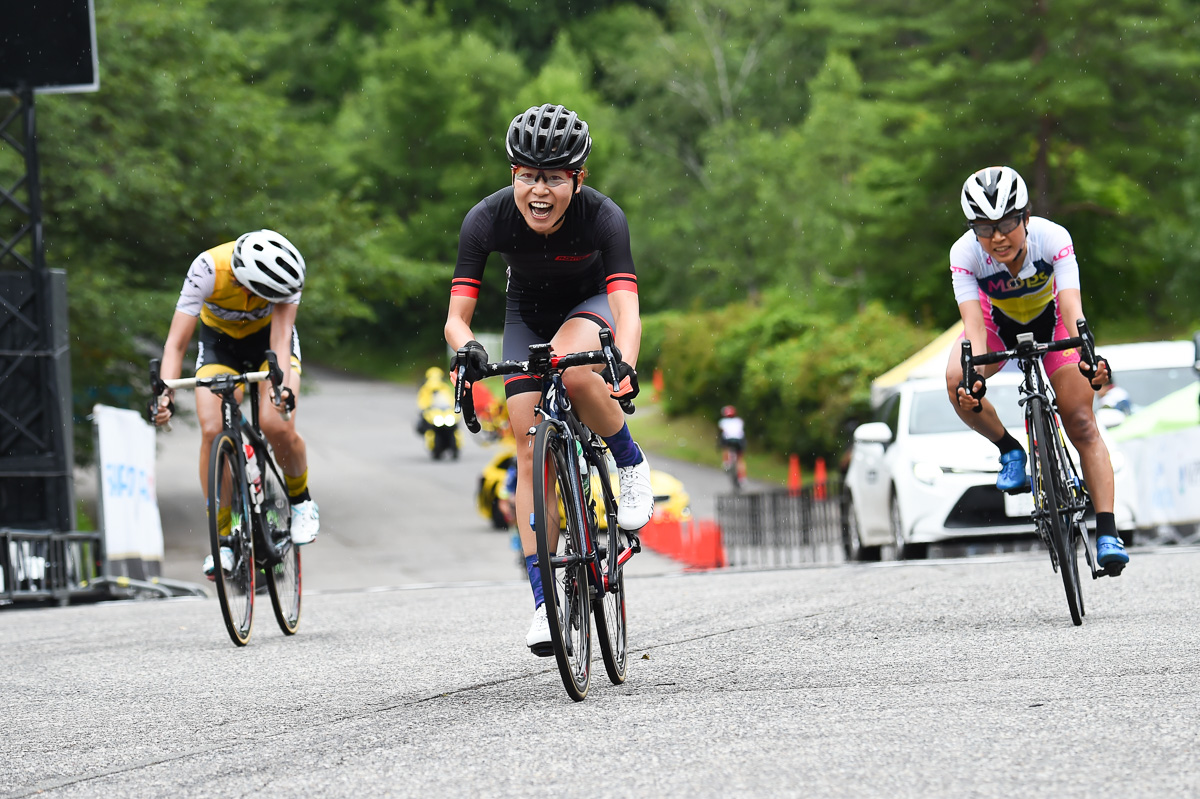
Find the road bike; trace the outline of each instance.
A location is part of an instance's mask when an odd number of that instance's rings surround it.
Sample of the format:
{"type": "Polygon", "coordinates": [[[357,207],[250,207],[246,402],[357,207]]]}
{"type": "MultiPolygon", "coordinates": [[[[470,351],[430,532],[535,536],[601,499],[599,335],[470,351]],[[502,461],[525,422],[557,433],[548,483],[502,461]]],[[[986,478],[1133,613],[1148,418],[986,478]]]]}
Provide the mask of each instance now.
{"type": "Polygon", "coordinates": [[[1002,351],[972,355],[970,341],[962,341],[963,388],[970,392],[980,378],[973,367],[1016,358],[1023,377],[1019,386],[1029,447],[1030,485],[1021,491],[1032,491],[1033,509],[1031,516],[1039,537],[1048,548],[1053,569],[1061,574],[1071,617],[1075,625],[1081,625],[1085,611],[1078,566],[1079,550],[1083,552],[1093,579],[1119,574],[1124,563],[1097,570],[1085,518],[1089,502],[1088,491],[1066,443],[1054,393],[1044,371],[1043,357],[1050,352],[1081,348],[1083,360],[1091,364],[1097,364],[1093,339],[1083,319],[1077,321],[1079,336],[1045,343],[1036,342],[1032,333],[1018,333],[1016,347],[1002,351]]]}
{"type": "Polygon", "coordinates": [[[277,391],[284,377],[273,352],[267,351],[268,370],[262,371],[165,380],[159,377],[159,361],[150,361],[151,384],[155,396],[160,396],[166,388],[181,389],[203,386],[222,398],[222,429],[212,443],[208,469],[207,513],[214,567],[214,580],[226,628],[235,645],[244,646],[250,641],[257,576],[264,576],[276,620],[286,636],[297,632],[301,606],[301,549],[291,542],[291,507],[286,488],[286,480],[259,425],[259,392],[249,390],[250,414],[248,419],[242,412],[237,395],[243,386],[269,380],[277,391]],[[223,548],[232,553],[231,569],[224,568],[230,556],[221,557],[223,548]]]}
{"type": "Polygon", "coordinates": [[[745,479],[745,470],[744,459],[741,451],[737,445],[730,444],[722,440],[720,444],[722,449],[723,470],[730,480],[732,489],[734,493],[740,492],[744,485],[745,479]]]}
{"type": "MultiPolygon", "coordinates": [[[[534,440],[534,510],[531,521],[537,542],[537,561],[542,580],[552,648],[567,695],[576,701],[585,700],[590,686],[592,653],[590,605],[605,669],[612,684],[624,683],[628,668],[624,566],[641,547],[636,533],[619,529],[616,518],[617,508],[606,443],[578,419],[562,382],[562,371],[577,366],[607,364],[610,374],[617,375],[618,351],[613,347],[611,331],[605,329],[600,332],[601,349],[559,356],[552,353],[550,344],[530,344],[530,360],[490,363],[481,376],[524,374],[541,379],[541,393],[535,411],[543,420],[529,431],[534,440]]],[[[471,433],[480,430],[470,391],[463,391],[465,366],[457,367],[455,405],[471,433]]],[[[632,403],[621,401],[626,414],[634,412],[632,403]]]]}

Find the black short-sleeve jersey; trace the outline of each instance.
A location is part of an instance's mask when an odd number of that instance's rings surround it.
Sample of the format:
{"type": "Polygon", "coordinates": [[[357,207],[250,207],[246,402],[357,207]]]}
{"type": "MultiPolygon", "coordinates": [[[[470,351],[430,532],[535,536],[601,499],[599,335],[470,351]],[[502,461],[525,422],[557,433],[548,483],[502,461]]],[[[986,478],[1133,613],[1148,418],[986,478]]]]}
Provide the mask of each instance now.
{"type": "Polygon", "coordinates": [[[468,212],[461,228],[457,262],[451,289],[452,296],[478,297],[486,261],[491,252],[499,253],[507,265],[509,308],[550,301],[569,306],[590,296],[622,290],[637,291],[636,275],[631,252],[628,223],[622,210],[613,200],[586,185],[573,197],[560,228],[547,237],[529,229],[516,204],[511,185],[485,198],[468,212]]]}

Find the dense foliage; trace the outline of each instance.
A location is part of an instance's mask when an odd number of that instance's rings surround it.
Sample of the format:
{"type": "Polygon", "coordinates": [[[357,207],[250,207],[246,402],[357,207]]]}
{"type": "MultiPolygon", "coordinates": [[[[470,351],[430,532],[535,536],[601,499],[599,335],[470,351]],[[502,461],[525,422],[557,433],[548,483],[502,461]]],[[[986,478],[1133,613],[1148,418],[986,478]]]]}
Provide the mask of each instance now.
{"type": "MultiPolygon", "coordinates": [[[[564,102],[590,121],[595,139],[590,182],[622,204],[631,221],[645,312],[669,314],[649,325],[660,354],[679,347],[679,330],[737,328],[725,354],[696,360],[678,407],[697,408],[703,397],[733,396],[779,424],[770,431],[780,447],[828,448],[838,412],[909,343],[957,318],[944,258],[962,228],[956,193],[968,172],[1005,162],[1026,173],[1036,209],[1072,230],[1083,267],[1085,303],[1103,339],[1104,319],[1144,313],[1181,328],[1199,320],[1200,36],[1196,0],[1041,0],[1003,4],[962,0],[653,0],[641,3],[531,0],[124,0],[96,3],[102,90],[93,95],[41,96],[38,103],[49,263],[70,272],[74,376],[81,407],[141,384],[146,354],[160,347],[184,271],[196,253],[257,225],[279,228],[301,246],[312,268],[299,323],[310,358],[347,346],[406,353],[437,352],[459,223],[473,202],[508,181],[501,140],[507,119],[531,103],[564,102]]],[[[499,328],[504,271],[496,264],[479,313],[479,327],[499,328]]]]}

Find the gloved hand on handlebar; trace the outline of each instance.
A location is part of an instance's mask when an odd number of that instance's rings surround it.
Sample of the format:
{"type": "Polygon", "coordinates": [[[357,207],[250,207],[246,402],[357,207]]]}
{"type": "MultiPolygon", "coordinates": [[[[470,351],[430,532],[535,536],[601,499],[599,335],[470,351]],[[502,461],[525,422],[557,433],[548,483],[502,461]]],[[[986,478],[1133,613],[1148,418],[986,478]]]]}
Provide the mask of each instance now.
{"type": "Polygon", "coordinates": [[[1106,359],[1097,355],[1095,365],[1089,364],[1081,358],[1078,365],[1081,373],[1088,379],[1091,386],[1094,391],[1098,391],[1106,384],[1112,381],[1112,372],[1106,359]]]}
{"type": "Polygon", "coordinates": [[[969,385],[966,377],[959,383],[957,395],[959,406],[965,409],[970,409],[980,413],[982,409],[981,401],[986,394],[987,389],[985,377],[978,373],[971,374],[974,383],[978,384],[978,390],[973,390],[973,386],[969,385]],[[975,400],[975,404],[969,404],[965,402],[969,398],[975,400]]]}
{"type": "Polygon", "coordinates": [[[615,399],[631,400],[637,396],[639,392],[637,373],[629,364],[618,360],[617,365],[617,376],[620,387],[620,391],[612,391],[611,388],[614,382],[612,372],[606,365],[600,374],[606,382],[610,389],[610,395],[615,399]]]}
{"type": "Polygon", "coordinates": [[[465,366],[464,379],[469,383],[473,383],[484,377],[489,360],[488,354],[482,344],[475,340],[470,340],[457,351],[451,362],[451,372],[456,373],[459,366],[465,366]]]}
{"type": "Polygon", "coordinates": [[[175,406],[173,402],[173,390],[167,388],[163,393],[150,399],[147,410],[147,420],[156,426],[162,426],[168,424],[175,411],[175,406]]]}
{"type": "Polygon", "coordinates": [[[295,408],[296,402],[294,393],[290,387],[283,386],[278,388],[271,388],[270,395],[272,403],[275,408],[281,415],[291,413],[295,408]]]}

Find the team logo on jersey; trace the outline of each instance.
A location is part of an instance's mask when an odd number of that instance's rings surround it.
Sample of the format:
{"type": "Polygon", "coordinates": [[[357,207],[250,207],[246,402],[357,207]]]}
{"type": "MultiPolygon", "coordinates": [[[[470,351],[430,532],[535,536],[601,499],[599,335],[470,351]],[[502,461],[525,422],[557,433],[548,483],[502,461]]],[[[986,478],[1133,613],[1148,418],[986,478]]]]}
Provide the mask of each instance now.
{"type": "Polygon", "coordinates": [[[554,260],[559,261],[577,262],[585,260],[592,256],[590,253],[585,255],[557,255],[554,260]]]}

